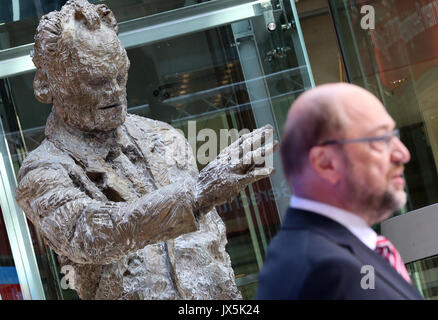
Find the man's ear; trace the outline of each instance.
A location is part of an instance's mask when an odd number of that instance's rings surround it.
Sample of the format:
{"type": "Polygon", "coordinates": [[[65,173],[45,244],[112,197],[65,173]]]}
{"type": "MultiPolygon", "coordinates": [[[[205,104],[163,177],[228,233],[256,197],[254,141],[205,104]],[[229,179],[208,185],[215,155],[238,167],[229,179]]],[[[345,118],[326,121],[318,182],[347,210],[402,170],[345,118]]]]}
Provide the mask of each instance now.
{"type": "Polygon", "coordinates": [[[336,159],[334,158],[334,154],[328,150],[328,148],[316,146],[310,150],[309,155],[309,161],[312,168],[320,178],[333,185],[338,183],[340,176],[335,163],[336,159]]]}
{"type": "Polygon", "coordinates": [[[43,103],[52,103],[53,98],[51,93],[49,84],[46,72],[39,69],[37,69],[34,79],[33,86],[34,84],[34,95],[37,100],[43,103]]]}

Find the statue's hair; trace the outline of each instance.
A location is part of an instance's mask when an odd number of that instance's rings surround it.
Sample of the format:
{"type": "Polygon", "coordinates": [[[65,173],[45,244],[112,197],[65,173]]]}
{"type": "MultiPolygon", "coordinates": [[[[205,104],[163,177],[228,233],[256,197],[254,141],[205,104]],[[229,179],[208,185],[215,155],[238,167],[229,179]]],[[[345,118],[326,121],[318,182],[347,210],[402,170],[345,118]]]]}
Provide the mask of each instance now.
{"type": "Polygon", "coordinates": [[[69,0],[60,11],[54,11],[47,14],[42,17],[36,31],[34,48],[31,53],[35,66],[40,70],[47,72],[54,65],[58,63],[60,55],[68,54],[69,50],[63,40],[63,30],[65,25],[72,16],[77,20],[82,20],[86,27],[90,30],[95,30],[99,28],[102,22],[114,30],[117,35],[118,31],[117,22],[113,13],[106,5],[102,4],[97,5],[91,4],[85,0],[69,0]]]}

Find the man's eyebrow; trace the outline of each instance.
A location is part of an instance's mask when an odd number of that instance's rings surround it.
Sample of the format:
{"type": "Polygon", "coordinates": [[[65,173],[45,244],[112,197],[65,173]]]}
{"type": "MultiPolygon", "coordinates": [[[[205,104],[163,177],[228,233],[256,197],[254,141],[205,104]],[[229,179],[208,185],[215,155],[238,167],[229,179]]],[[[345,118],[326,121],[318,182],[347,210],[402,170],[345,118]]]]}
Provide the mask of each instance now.
{"type": "Polygon", "coordinates": [[[388,124],[384,124],[380,125],[372,129],[367,133],[369,134],[373,134],[377,132],[377,131],[384,130],[392,130],[393,126],[388,124]]]}

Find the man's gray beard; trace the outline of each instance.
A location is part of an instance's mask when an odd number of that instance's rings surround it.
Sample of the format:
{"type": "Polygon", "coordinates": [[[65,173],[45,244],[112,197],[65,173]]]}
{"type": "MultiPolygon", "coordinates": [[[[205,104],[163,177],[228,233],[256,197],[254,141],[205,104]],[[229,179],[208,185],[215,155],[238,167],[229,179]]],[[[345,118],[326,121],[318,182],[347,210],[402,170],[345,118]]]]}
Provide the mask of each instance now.
{"type": "Polygon", "coordinates": [[[393,213],[401,208],[405,204],[399,202],[395,193],[385,189],[384,193],[377,194],[366,185],[362,183],[353,183],[353,174],[351,174],[351,165],[347,160],[345,164],[348,168],[348,172],[346,179],[347,190],[349,190],[349,199],[355,208],[361,212],[365,212],[369,214],[368,218],[375,223],[382,221],[390,217],[393,213]]]}

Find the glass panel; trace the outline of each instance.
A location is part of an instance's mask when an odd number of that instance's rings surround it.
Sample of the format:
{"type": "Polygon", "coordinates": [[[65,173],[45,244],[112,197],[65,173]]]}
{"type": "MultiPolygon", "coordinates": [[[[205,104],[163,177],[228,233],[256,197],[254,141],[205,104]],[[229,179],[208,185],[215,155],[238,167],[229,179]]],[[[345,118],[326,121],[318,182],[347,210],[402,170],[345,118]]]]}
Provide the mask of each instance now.
{"type": "MultiPolygon", "coordinates": [[[[15,47],[33,42],[33,36],[41,16],[55,10],[59,10],[68,0],[13,0],[7,1],[3,0],[1,5],[0,16],[0,50],[15,47]]],[[[187,7],[193,7],[205,2],[221,2],[221,6],[229,4],[228,6],[235,5],[241,3],[251,2],[251,0],[150,0],[88,0],[88,2],[95,4],[106,4],[114,13],[119,23],[135,19],[175,10],[187,7]]]]}
{"type": "Polygon", "coordinates": [[[52,252],[45,243],[44,240],[40,235],[35,229],[32,223],[28,220],[28,225],[36,258],[46,300],[55,300],[62,299],[61,289],[59,285],[60,278],[62,277],[62,274],[55,272],[55,268],[52,267],[52,264],[56,264],[57,262],[52,252]]]}
{"type": "Polygon", "coordinates": [[[39,17],[51,11],[60,9],[67,0],[14,0],[2,1],[0,13],[0,50],[14,47],[33,42],[33,36],[39,21],[39,17]]]}
{"type": "Polygon", "coordinates": [[[409,263],[406,266],[414,285],[415,285],[422,295],[427,299],[434,300],[438,300],[438,256],[434,256],[422,260],[409,263]]]}
{"type": "Polygon", "coordinates": [[[350,82],[365,87],[381,99],[391,116],[395,119],[400,130],[402,140],[411,152],[412,159],[406,166],[405,175],[409,197],[407,206],[403,212],[423,207],[438,202],[438,177],[436,164],[438,159],[438,133],[437,112],[438,92],[435,88],[438,84],[438,79],[435,74],[438,70],[438,53],[435,41],[438,31],[438,9],[437,2],[432,0],[414,0],[376,2],[372,1],[361,1],[329,0],[330,5],[342,51],[347,72],[350,82]],[[375,29],[362,30],[361,23],[364,15],[360,13],[362,5],[372,5],[375,13],[375,29]]]}
{"type": "Polygon", "coordinates": [[[19,282],[17,273],[11,250],[4,220],[0,209],[0,300],[23,300],[21,289],[19,282]]]}
{"type": "MultiPolygon", "coordinates": [[[[434,0],[409,0],[367,1],[328,0],[330,5],[349,80],[373,92],[382,101],[400,129],[401,139],[411,152],[411,161],[406,165],[405,178],[407,182],[408,202],[402,213],[436,203],[438,199],[438,176],[437,171],[438,149],[438,76],[438,48],[435,40],[438,34],[438,2],[434,0]],[[362,29],[361,21],[365,15],[360,13],[362,5],[372,5],[375,13],[375,29],[362,29]]],[[[438,296],[438,271],[436,267],[438,260],[437,256],[406,264],[415,284],[426,298],[435,300],[438,296]]]]}
{"type": "MultiPolygon", "coordinates": [[[[3,124],[7,126],[3,128],[6,133],[5,135],[0,135],[1,140],[6,137],[8,150],[18,150],[11,153],[12,163],[16,174],[24,157],[25,151],[21,138],[21,132],[16,130],[19,128],[19,121],[16,119],[14,111],[15,102],[11,98],[11,92],[10,82],[6,79],[0,79],[0,117],[4,119],[3,124]]],[[[35,256],[37,262],[45,297],[47,299],[56,299],[60,297],[60,293],[58,289],[58,284],[57,276],[53,271],[51,265],[53,262],[52,254],[45,244],[43,240],[35,229],[31,222],[26,219],[35,256]]],[[[37,146],[35,141],[29,138],[29,144],[34,148],[37,146]]],[[[35,117],[36,123],[45,123],[37,117],[35,117]]],[[[39,129],[31,131],[43,135],[39,129]]],[[[23,84],[23,88],[27,88],[29,84],[23,84]]],[[[7,159],[7,155],[4,155],[4,159],[7,159]]],[[[14,184],[11,188],[16,189],[14,184]]],[[[21,84],[12,82],[20,86],[21,84]]],[[[31,136],[31,132],[27,135],[31,136]]],[[[6,184],[8,182],[2,181],[6,184]]]]}
{"type": "MultiPolygon", "coordinates": [[[[222,137],[221,130],[253,130],[268,123],[275,127],[277,138],[281,132],[289,106],[300,93],[311,87],[311,79],[305,61],[302,45],[298,35],[298,24],[292,25],[293,15],[291,1],[273,1],[268,14],[214,28],[128,49],[128,55],[131,62],[127,86],[128,112],[166,122],[183,131],[194,150],[200,171],[211,160],[215,158],[219,151],[234,140],[232,134],[221,139],[213,149],[206,148],[206,138],[202,136],[201,130],[207,129],[217,137],[222,137]],[[269,32],[266,27],[266,19],[271,17],[277,24],[276,31],[269,32]]],[[[230,203],[217,207],[218,212],[226,224],[228,243],[227,247],[236,276],[236,281],[244,297],[249,299],[254,297],[257,284],[257,275],[263,263],[269,241],[275,235],[280,223],[280,215],[288,205],[290,193],[280,169],[271,179],[265,179],[251,185],[230,203]]],[[[5,91],[10,99],[0,109],[15,170],[17,171],[25,155],[39,145],[44,138],[44,126],[51,107],[37,102],[33,96],[33,72],[1,80],[5,91]]],[[[62,298],[74,298],[74,293],[61,291],[62,298]]],[[[56,261],[52,261],[55,276],[59,276],[59,268],[56,261]]],[[[277,154],[274,158],[274,166],[279,169],[279,160],[277,154]]]]}
{"type": "Polygon", "coordinates": [[[333,23],[329,12],[327,0],[314,0],[310,1],[300,1],[295,4],[298,12],[303,35],[311,66],[316,85],[335,82],[342,82],[346,81],[340,52],[333,23]]]}

